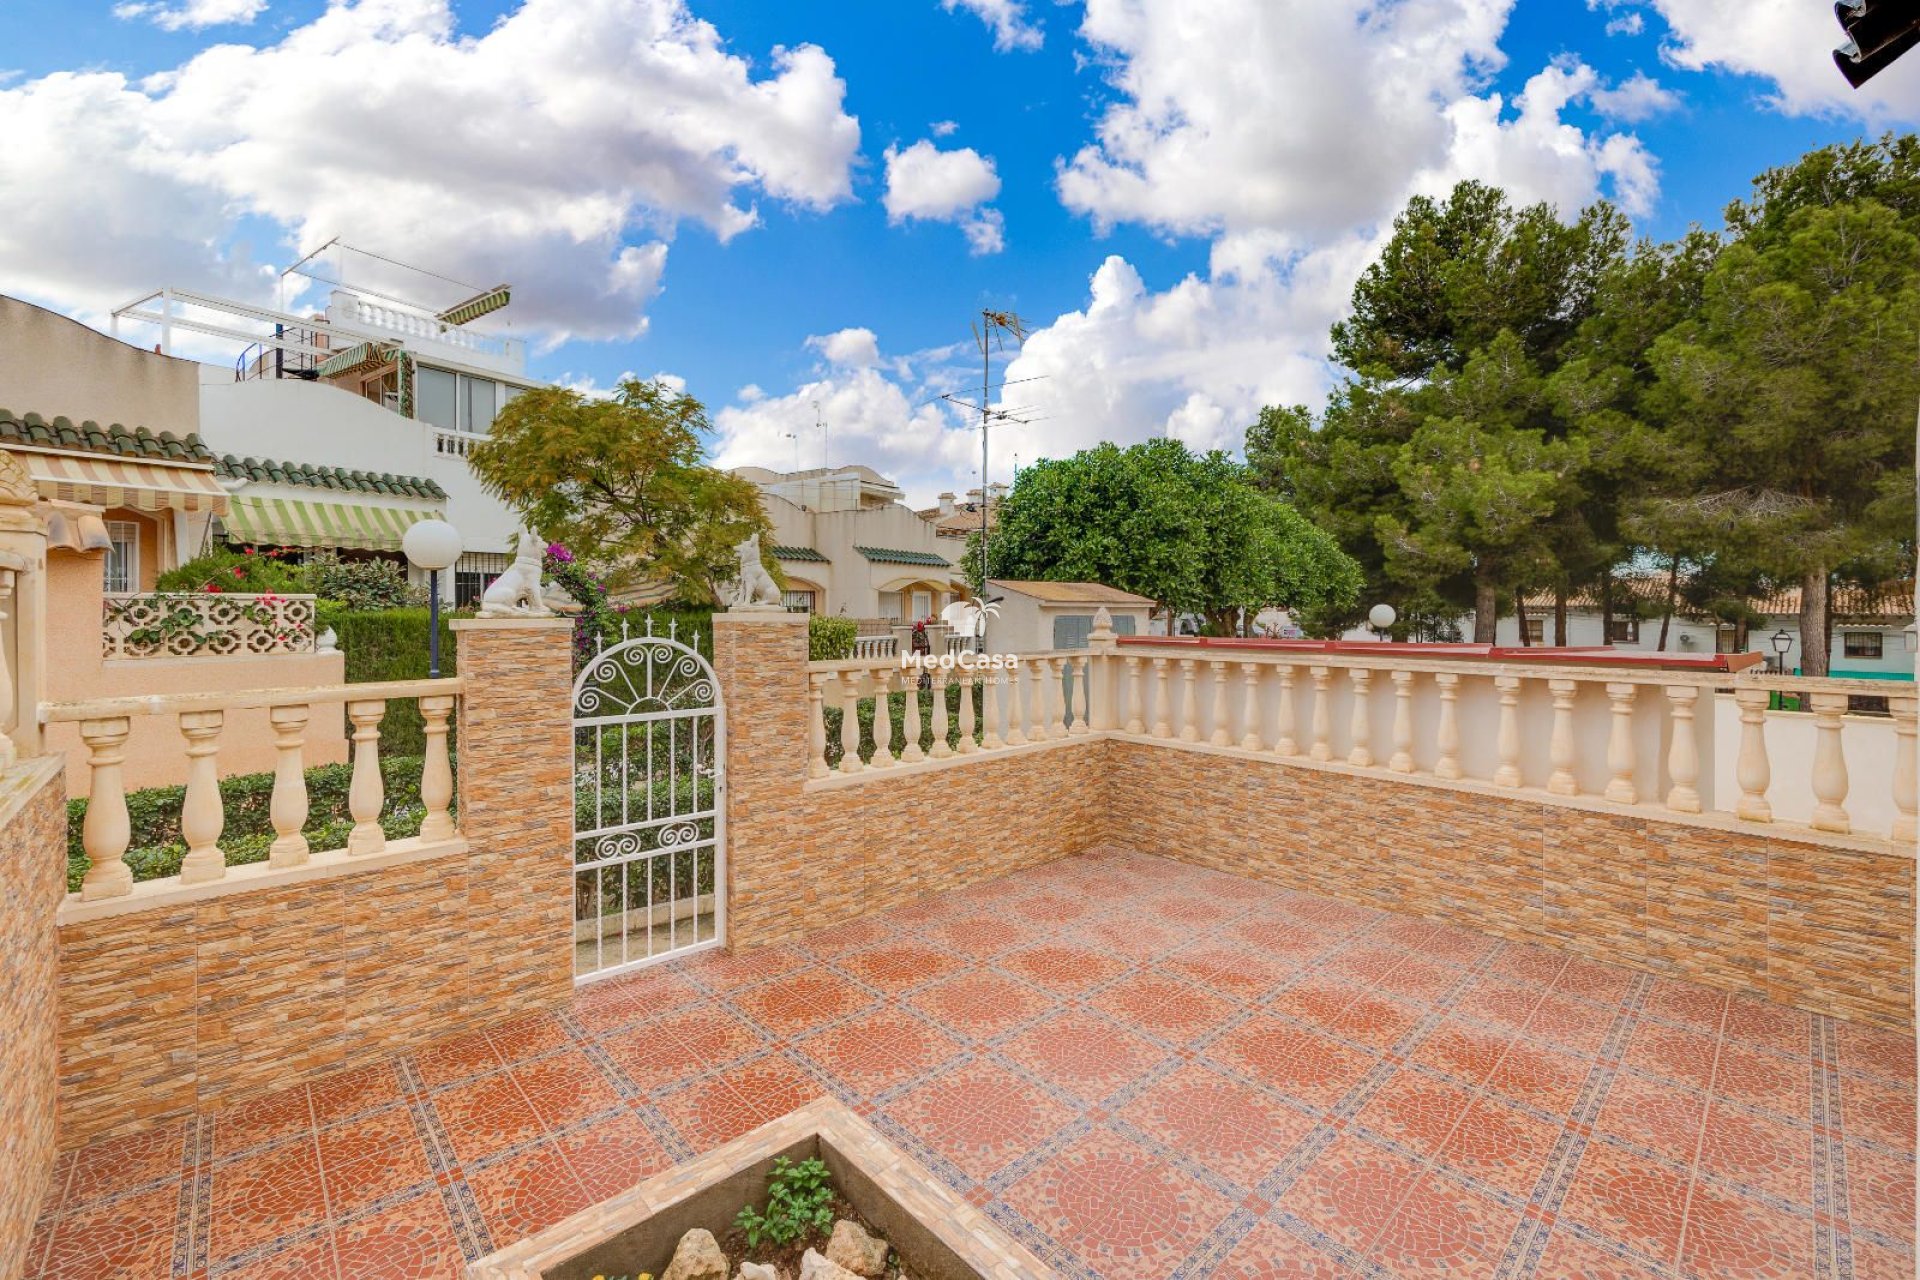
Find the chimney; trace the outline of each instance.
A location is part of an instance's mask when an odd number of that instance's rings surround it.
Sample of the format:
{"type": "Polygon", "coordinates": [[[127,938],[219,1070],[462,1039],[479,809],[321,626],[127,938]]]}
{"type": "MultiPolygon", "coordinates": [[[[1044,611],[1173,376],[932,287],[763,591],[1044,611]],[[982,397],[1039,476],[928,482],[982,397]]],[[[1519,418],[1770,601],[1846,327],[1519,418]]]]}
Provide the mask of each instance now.
{"type": "Polygon", "coordinates": [[[955,510],[955,494],[949,491],[941,493],[938,498],[940,514],[944,516],[953,514],[955,510]]]}

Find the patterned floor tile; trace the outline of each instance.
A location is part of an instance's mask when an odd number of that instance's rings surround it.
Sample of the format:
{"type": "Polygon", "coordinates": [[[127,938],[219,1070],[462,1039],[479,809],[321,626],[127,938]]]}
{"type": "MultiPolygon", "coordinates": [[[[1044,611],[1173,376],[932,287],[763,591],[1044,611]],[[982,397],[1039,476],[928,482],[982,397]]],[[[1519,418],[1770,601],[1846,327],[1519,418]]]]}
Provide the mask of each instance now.
{"type": "Polygon", "coordinates": [[[1871,1231],[1908,1245],[1914,1244],[1916,1191],[1915,1166],[1911,1156],[1891,1154],[1859,1144],[1848,1144],[1845,1153],[1848,1195],[1848,1214],[1855,1230],[1871,1231]]]}
{"type": "Polygon", "coordinates": [[[1872,1141],[1897,1151],[1913,1152],[1915,1144],[1915,1092],[1912,1083],[1896,1083],[1865,1076],[1846,1075],[1840,1080],[1845,1132],[1848,1138],[1872,1141]]]}
{"type": "Polygon", "coordinates": [[[331,1216],[336,1220],[352,1216],[371,1202],[432,1181],[432,1168],[421,1145],[410,1107],[398,1105],[320,1131],[317,1137],[320,1164],[331,1216]]]}
{"type": "Polygon", "coordinates": [[[757,1109],[743,1098],[721,1077],[707,1077],[662,1094],[657,1101],[658,1111],[696,1154],[709,1151],[751,1130],[759,1123],[757,1109]]]}
{"type": "Polygon", "coordinates": [[[329,1217],[317,1148],[312,1138],[284,1143],[213,1168],[209,1227],[209,1254],[215,1265],[271,1244],[287,1236],[325,1223],[329,1217]]]}
{"type": "Polygon", "coordinates": [[[1082,946],[1063,944],[1044,944],[1002,955],[995,962],[1002,968],[1016,976],[1045,989],[1058,992],[1079,992],[1109,981],[1126,971],[1128,963],[1105,952],[1082,946]]]}
{"type": "Polygon", "coordinates": [[[1476,1095],[1458,1085],[1413,1072],[1400,1072],[1387,1082],[1359,1111],[1354,1120],[1376,1135],[1410,1149],[1422,1157],[1438,1159],[1456,1127],[1474,1106],[1476,1095]]]}
{"type": "Polygon", "coordinates": [[[163,1179],[178,1179],[186,1166],[183,1157],[186,1121],[175,1121],[143,1133],[104,1140],[81,1150],[75,1158],[63,1201],[66,1211],[163,1179]]]}
{"type": "Polygon", "coordinates": [[[175,1210],[180,1196],[175,1186],[163,1185],[112,1200],[97,1202],[68,1214],[55,1224],[41,1260],[42,1275],[91,1279],[105,1275],[164,1276],[173,1251],[175,1210]]]}
{"type": "Polygon", "coordinates": [[[1732,1043],[1722,1043],[1714,1073],[1713,1089],[1715,1096],[1804,1122],[1809,1118],[1809,1084],[1810,1062],[1804,1057],[1798,1060],[1732,1043]]]}
{"type": "Polygon", "coordinates": [[[951,974],[963,966],[963,961],[952,954],[922,943],[900,940],[839,957],[834,965],[861,982],[887,993],[898,993],[930,983],[951,974]]]}
{"type": "Polygon", "coordinates": [[[1272,1016],[1262,1016],[1227,1032],[1211,1046],[1212,1056],[1287,1096],[1316,1107],[1330,1107],[1347,1094],[1374,1065],[1373,1057],[1272,1016]]]}
{"type": "Polygon", "coordinates": [[[1288,1189],[1276,1208],[1343,1248],[1362,1254],[1384,1231],[1407,1194],[1425,1175],[1419,1165],[1378,1145],[1353,1136],[1343,1136],[1328,1146],[1288,1189]]]}
{"type": "Polygon", "coordinates": [[[973,1062],[942,1074],[890,1103],[883,1114],[972,1180],[984,1181],[1033,1148],[1045,1136],[1059,1131],[1075,1118],[1076,1111],[1006,1069],[987,1062],[973,1062]]]}
{"type": "Polygon", "coordinates": [[[874,1096],[927,1071],[961,1053],[963,1044],[928,1021],[893,1007],[860,1016],[797,1041],[795,1047],[829,1076],[845,1081],[864,1096],[874,1096]]]}
{"type": "Polygon", "coordinates": [[[1206,942],[1176,953],[1160,963],[1160,968],[1208,990],[1241,1001],[1252,1002],[1268,996],[1293,974],[1291,966],[1249,947],[1221,942],[1206,942]]]}
{"type": "Polygon", "coordinates": [[[647,1091],[703,1075],[758,1051],[765,1044],[759,1034],[737,1015],[717,1004],[691,1006],[607,1035],[601,1043],[604,1050],[638,1089],[647,1091]]]}
{"type": "Polygon", "coordinates": [[[565,1151],[556,1143],[546,1143],[482,1168],[469,1168],[464,1174],[493,1237],[503,1241],[517,1240],[541,1230],[588,1206],[593,1201],[573,1171],[565,1151]]]}
{"type": "Polygon", "coordinates": [[[1541,1255],[1535,1274],[1543,1280],[1660,1280],[1672,1274],[1665,1268],[1647,1264],[1633,1258],[1617,1245],[1604,1245],[1581,1238],[1572,1229],[1563,1227],[1553,1230],[1541,1255]]]}
{"type": "Polygon", "coordinates": [[[596,1203],[628,1189],[669,1166],[673,1162],[656,1137],[633,1115],[620,1113],[558,1139],[556,1143],[588,1195],[589,1203],[596,1203]]]}
{"type": "Polygon", "coordinates": [[[979,1040],[992,1039],[1054,1007],[1053,1002],[1029,986],[999,973],[971,971],[911,994],[905,1002],[937,1020],[953,1033],[979,1040]]]}
{"type": "Polygon", "coordinates": [[[1519,1211],[1471,1189],[1429,1173],[1408,1191],[1389,1223],[1367,1249],[1367,1255],[1397,1276],[1408,1278],[1434,1277],[1489,1278],[1495,1275],[1521,1217],[1519,1211]]]}
{"type": "Polygon", "coordinates": [[[504,1071],[435,1092],[431,1103],[460,1161],[478,1161],[543,1133],[542,1123],[519,1089],[512,1074],[504,1071]]]}
{"type": "Polygon", "coordinates": [[[1233,1248],[1212,1273],[1214,1280],[1356,1280],[1366,1273],[1348,1267],[1270,1222],[1259,1223],[1233,1248]]]}
{"type": "Polygon", "coordinates": [[[1249,1190],[1257,1186],[1314,1127],[1314,1120],[1256,1089],[1198,1065],[1184,1067],[1148,1088],[1119,1111],[1119,1117],[1203,1167],[1249,1190]]]}
{"type": "Polygon", "coordinates": [[[1766,1114],[1745,1112],[1717,1101],[1707,1117],[1700,1143],[1699,1169],[1713,1177],[1783,1199],[1797,1206],[1812,1206],[1814,1199],[1814,1169],[1816,1134],[1810,1126],[1786,1122],[1766,1114]]]}
{"type": "Polygon", "coordinates": [[[1679,1261],[1686,1272],[1703,1280],[1789,1280],[1814,1274],[1815,1229],[1811,1213],[1790,1214],[1751,1199],[1696,1183],[1687,1211],[1686,1234],[1679,1261]]]}
{"type": "Polygon", "coordinates": [[[1560,1212],[1561,1220],[1579,1223],[1606,1238],[1625,1244],[1647,1257],[1663,1261],[1676,1258],[1680,1243],[1690,1178],[1684,1169],[1640,1157],[1623,1149],[1599,1141],[1588,1143],[1560,1212]]]}
{"type": "Polygon", "coordinates": [[[1532,1194],[1564,1129],[1559,1124],[1543,1121],[1522,1110],[1487,1098],[1478,1099],[1454,1130],[1439,1157],[1441,1164],[1482,1184],[1524,1201],[1532,1194]]]}
{"type": "Polygon", "coordinates": [[[392,1061],[328,1075],[310,1086],[309,1091],[315,1122],[321,1128],[390,1105],[402,1099],[401,1079],[392,1061]]]}
{"type": "Polygon", "coordinates": [[[662,966],[643,970],[634,974],[596,981],[580,989],[572,1004],[573,1016],[590,1032],[603,1033],[634,1024],[702,999],[705,992],[675,968],[662,966]]]}
{"type": "Polygon", "coordinates": [[[483,1029],[435,1043],[415,1053],[414,1063],[422,1079],[430,1086],[435,1087],[463,1082],[483,1073],[497,1069],[506,1064],[483,1029]]]}
{"type": "Polygon", "coordinates": [[[572,1039],[556,1017],[545,1012],[519,1016],[487,1029],[488,1039],[501,1060],[507,1063],[517,1063],[567,1047],[572,1039]]]}
{"type": "Polygon", "coordinates": [[[1874,1027],[1844,1023],[1836,1025],[1840,1067],[1845,1071],[1913,1085],[1916,1078],[1916,1044],[1912,1035],[1874,1027]]]}
{"type": "Polygon", "coordinates": [[[257,1148],[268,1143],[312,1131],[313,1116],[307,1087],[301,1086],[255,1096],[235,1102],[213,1114],[214,1155],[222,1157],[257,1148]]]}
{"type": "Polygon", "coordinates": [[[1628,1070],[1617,1075],[1609,1089],[1603,1107],[1595,1123],[1596,1130],[1648,1150],[1674,1163],[1691,1164],[1700,1145],[1702,1126],[1707,1116],[1708,1096],[1703,1092],[1628,1070]]]}
{"type": "Polygon", "coordinates": [[[1189,1043],[1215,1030],[1238,1012],[1236,1005],[1184,981],[1148,972],[1136,972],[1112,984],[1090,999],[1090,1004],[1122,1022],[1134,1025],[1162,1039],[1176,1043],[1189,1043]]]}
{"type": "Polygon", "coordinates": [[[1567,1115],[1578,1100],[1582,1087],[1593,1069],[1591,1062],[1560,1050],[1517,1040],[1510,1044],[1484,1082],[1488,1091],[1556,1115],[1567,1115]]]}
{"type": "Polygon", "coordinates": [[[1233,1203],[1167,1162],[1106,1130],[1098,1130],[1040,1166],[1005,1192],[1004,1203],[1098,1273],[1113,1280],[1164,1280],[1234,1209],[1233,1203]]]}
{"type": "Polygon", "coordinates": [[[513,1067],[509,1073],[547,1132],[551,1132],[620,1106],[620,1093],[595,1063],[576,1047],[513,1067]]]}
{"type": "Polygon", "coordinates": [[[1037,1023],[1000,1045],[1000,1052],[1044,1081],[1089,1103],[1099,1102],[1135,1080],[1167,1055],[1164,1051],[1142,1037],[1085,1013],[1069,1011],[1037,1023]]]}
{"type": "Polygon", "coordinates": [[[810,970],[783,977],[778,981],[736,993],[731,998],[733,1006],[754,1022],[778,1036],[792,1036],[847,1015],[870,1002],[870,998],[830,971],[810,970]]]}
{"type": "Polygon", "coordinates": [[[456,1280],[464,1274],[464,1259],[441,1195],[426,1191],[382,1212],[337,1227],[334,1234],[335,1254],[339,1280],[456,1280]]]}

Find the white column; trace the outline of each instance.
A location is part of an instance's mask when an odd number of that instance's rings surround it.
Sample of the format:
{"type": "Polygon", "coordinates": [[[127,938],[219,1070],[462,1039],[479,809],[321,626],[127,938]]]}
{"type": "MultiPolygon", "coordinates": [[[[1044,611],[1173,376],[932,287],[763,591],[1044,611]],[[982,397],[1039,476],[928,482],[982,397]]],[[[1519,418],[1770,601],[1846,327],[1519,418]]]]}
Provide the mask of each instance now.
{"type": "Polygon", "coordinates": [[[1031,686],[1029,692],[1029,740],[1036,743],[1046,741],[1049,737],[1049,723],[1052,712],[1053,700],[1049,682],[1050,664],[1045,658],[1032,659],[1031,686]]]}
{"type": "Polygon", "coordinates": [[[981,746],[983,750],[997,750],[1005,745],[1001,733],[1002,716],[1000,690],[1003,671],[990,667],[983,672],[983,711],[984,721],[981,746]]]}
{"type": "Polygon", "coordinates": [[[923,728],[920,704],[920,691],[921,669],[910,667],[902,670],[902,683],[906,693],[903,720],[904,746],[899,758],[904,763],[921,762],[926,756],[921,744],[923,728]]]}
{"type": "Polygon", "coordinates": [[[1294,701],[1295,668],[1291,665],[1282,663],[1276,668],[1279,685],[1275,716],[1274,737],[1274,753],[1284,756],[1298,755],[1298,746],[1295,735],[1297,722],[1294,701]]]}
{"type": "Polygon", "coordinates": [[[1414,761],[1410,751],[1413,740],[1412,717],[1412,690],[1414,675],[1413,671],[1395,671],[1390,674],[1395,687],[1395,711],[1392,729],[1394,750],[1389,762],[1390,770],[1401,773],[1414,773],[1414,761]]]}
{"type": "Polygon", "coordinates": [[[1889,697],[1889,705],[1896,737],[1893,783],[1893,797],[1896,813],[1890,831],[1891,838],[1897,841],[1914,841],[1920,822],[1917,812],[1920,808],[1919,784],[1915,774],[1920,771],[1916,736],[1920,729],[1920,701],[1913,697],[1889,697]]]}
{"type": "Polygon", "coordinates": [[[180,878],[183,885],[222,879],[226,869],[223,852],[218,846],[224,823],[224,810],[217,783],[217,741],[223,726],[222,711],[184,712],[179,717],[179,726],[187,741],[186,754],[188,758],[186,789],[181,816],[181,830],[188,850],[181,864],[180,878]]]}
{"type": "Polygon", "coordinates": [[[823,672],[812,672],[809,678],[810,759],[809,776],[816,778],[828,776],[832,771],[827,759],[827,733],[824,715],[825,706],[824,689],[831,676],[823,672]]]}
{"type": "Polygon", "coordinates": [[[132,871],[124,860],[131,832],[122,771],[125,744],[130,734],[130,721],[126,716],[82,721],[78,730],[89,751],[90,795],[82,829],[82,843],[90,863],[81,888],[82,899],[88,901],[130,894],[133,882],[132,871]]]}
{"type": "Polygon", "coordinates": [[[1125,731],[1130,734],[1142,734],[1145,730],[1143,718],[1143,691],[1140,665],[1141,661],[1137,656],[1128,656],[1123,659],[1126,673],[1127,705],[1127,718],[1124,723],[1125,731]]]}
{"type": "Polygon", "coordinates": [[[1209,741],[1214,746],[1229,746],[1232,740],[1229,728],[1228,666],[1226,662],[1217,660],[1210,663],[1214,679],[1214,687],[1212,703],[1212,728],[1209,741]]]}
{"type": "Polygon", "coordinates": [[[1813,693],[1811,702],[1816,728],[1816,747],[1813,765],[1812,788],[1817,801],[1810,823],[1814,829],[1841,833],[1851,832],[1851,825],[1844,804],[1849,785],[1842,740],[1847,699],[1845,694],[1813,693]]]}
{"type": "Polygon", "coordinates": [[[1434,772],[1436,777],[1450,780],[1459,779],[1464,775],[1458,760],[1460,745],[1457,709],[1459,674],[1444,672],[1434,675],[1439,699],[1439,717],[1436,734],[1437,756],[1434,772]]]}
{"type": "Polygon", "coordinates": [[[276,745],[276,770],[270,805],[270,820],[276,834],[269,851],[269,864],[276,867],[297,866],[307,862],[310,847],[303,831],[308,814],[308,798],[305,785],[303,762],[304,732],[310,718],[310,708],[303,703],[270,707],[269,718],[276,745]]]}
{"type": "Polygon", "coordinates": [[[874,695],[874,718],[873,725],[874,751],[870,760],[870,768],[886,768],[892,766],[897,762],[891,748],[892,729],[890,697],[893,673],[884,668],[870,672],[874,695]]]}
{"type": "Polygon", "coordinates": [[[974,706],[974,674],[969,670],[960,667],[954,677],[960,691],[958,714],[959,741],[957,750],[961,754],[971,754],[979,749],[974,737],[976,718],[974,706]]]}
{"type": "Polygon", "coordinates": [[[1350,734],[1353,743],[1346,761],[1350,764],[1359,767],[1370,767],[1374,762],[1370,747],[1371,730],[1369,708],[1370,670],[1366,668],[1351,668],[1348,673],[1353,690],[1353,704],[1350,719],[1350,734]]]}
{"type": "Polygon", "coordinates": [[[929,753],[930,757],[936,759],[948,758],[955,754],[948,740],[950,727],[946,694],[950,682],[948,672],[936,668],[932,673],[933,681],[933,699],[931,723],[933,739],[929,753]]]}
{"type": "Polygon", "coordinates": [[[1607,754],[1609,781],[1605,789],[1605,798],[1613,802],[1628,805],[1637,804],[1638,798],[1634,777],[1637,770],[1637,755],[1633,736],[1632,713],[1638,686],[1628,683],[1607,683],[1606,690],[1610,705],[1610,724],[1607,754]]]}
{"type": "Polygon", "coordinates": [[[1677,812],[1701,812],[1702,804],[1696,787],[1699,771],[1699,764],[1694,722],[1695,705],[1698,698],[1698,688],[1693,686],[1667,686],[1665,690],[1669,703],[1672,720],[1672,731],[1669,749],[1668,770],[1672,785],[1666,798],[1666,807],[1677,812]]]}
{"type": "Polygon", "coordinates": [[[1505,787],[1519,787],[1523,778],[1519,768],[1520,752],[1520,739],[1517,708],[1521,679],[1514,676],[1496,676],[1494,682],[1498,692],[1499,708],[1496,748],[1499,762],[1493,780],[1495,785],[1505,787]]]}
{"type": "Polygon", "coordinates": [[[1192,659],[1181,659],[1182,683],[1181,703],[1176,719],[1179,726],[1179,740],[1191,742],[1198,741],[1198,721],[1197,662],[1192,659]]]}
{"type": "Polygon", "coordinates": [[[1331,712],[1330,697],[1331,669],[1323,666],[1310,667],[1310,674],[1314,688],[1314,702],[1310,719],[1311,744],[1308,757],[1315,761],[1328,761],[1332,759],[1331,741],[1331,712]]]}
{"type": "Polygon", "coordinates": [[[1260,668],[1258,664],[1249,662],[1240,664],[1243,677],[1242,718],[1243,732],[1239,744],[1244,750],[1259,751],[1262,745],[1259,729],[1259,711],[1258,684],[1260,668]]]}
{"type": "Polygon", "coordinates": [[[1151,735],[1162,740],[1171,737],[1171,691],[1169,677],[1169,659],[1165,658],[1152,658],[1155,676],[1154,720],[1151,735]]]}
{"type": "Polygon", "coordinates": [[[386,842],[379,818],[384,805],[384,784],[379,763],[379,725],[387,707],[383,700],[354,700],[347,703],[348,717],[353,726],[353,762],[349,796],[349,811],[355,822],[346,844],[349,855],[378,853],[384,850],[386,842]]]}
{"type": "Polygon", "coordinates": [[[1766,794],[1770,785],[1770,768],[1765,741],[1766,712],[1771,699],[1770,690],[1756,688],[1740,688],[1734,694],[1741,726],[1736,768],[1736,779],[1742,792],[1736,806],[1736,816],[1749,821],[1770,822],[1773,814],[1766,794]]]}
{"type": "Polygon", "coordinates": [[[1093,684],[1090,655],[1066,659],[1072,693],[1068,731],[1072,735],[1083,735],[1090,731],[1090,722],[1093,684]]]}
{"type": "Polygon", "coordinates": [[[842,752],[839,768],[840,772],[849,774],[861,771],[865,767],[859,756],[860,731],[857,718],[859,681],[859,672],[843,670],[839,675],[842,715],[839,735],[842,752]]]}
{"type": "Polygon", "coordinates": [[[448,724],[455,705],[452,695],[434,695],[419,698],[419,707],[424,721],[425,749],[421,790],[421,798],[426,811],[420,831],[421,841],[449,840],[456,830],[450,811],[453,794],[453,777],[448,747],[448,724]]]}
{"type": "Polygon", "coordinates": [[[1577,795],[1579,790],[1575,773],[1576,751],[1573,721],[1574,699],[1578,686],[1576,681],[1569,679],[1549,679],[1548,685],[1552,700],[1553,712],[1549,746],[1549,758],[1552,768],[1547,789],[1556,795],[1577,795]]]}

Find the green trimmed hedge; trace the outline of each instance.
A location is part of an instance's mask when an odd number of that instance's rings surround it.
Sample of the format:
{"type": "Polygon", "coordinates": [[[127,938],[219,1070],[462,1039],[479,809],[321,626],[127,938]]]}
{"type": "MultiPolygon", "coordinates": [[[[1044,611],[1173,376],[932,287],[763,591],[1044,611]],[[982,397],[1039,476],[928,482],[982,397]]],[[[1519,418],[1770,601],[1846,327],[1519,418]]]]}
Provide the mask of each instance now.
{"type": "MultiPolygon", "coordinates": [[[[345,680],[352,683],[423,679],[429,674],[429,611],[425,607],[374,611],[352,611],[331,602],[322,602],[317,612],[316,627],[322,631],[331,626],[345,658],[345,680]]],[[[381,753],[399,756],[424,755],[424,725],[415,699],[391,700],[381,726],[381,753]]],[[[457,674],[457,652],[448,612],[441,612],[441,675],[457,674]]]]}
{"type": "Polygon", "coordinates": [[[809,661],[838,661],[851,659],[854,655],[857,627],[856,622],[849,618],[812,614],[808,621],[809,661]]]}
{"type": "MultiPolygon", "coordinates": [[[[132,831],[126,858],[137,881],[176,875],[186,850],[179,825],[185,786],[170,786],[134,790],[125,797],[132,831]]],[[[218,780],[225,818],[220,844],[230,865],[264,861],[274,836],[269,814],[274,775],[266,772],[232,776],[218,780]]],[[[315,849],[343,848],[353,822],[347,805],[352,772],[350,763],[316,766],[305,771],[310,813],[304,830],[315,849]]],[[[381,765],[386,795],[380,823],[390,839],[417,836],[426,809],[419,796],[423,759],[417,756],[382,756],[381,765]]],[[[68,888],[77,892],[89,863],[82,846],[82,828],[89,801],[82,798],[68,801],[68,888]]]]}

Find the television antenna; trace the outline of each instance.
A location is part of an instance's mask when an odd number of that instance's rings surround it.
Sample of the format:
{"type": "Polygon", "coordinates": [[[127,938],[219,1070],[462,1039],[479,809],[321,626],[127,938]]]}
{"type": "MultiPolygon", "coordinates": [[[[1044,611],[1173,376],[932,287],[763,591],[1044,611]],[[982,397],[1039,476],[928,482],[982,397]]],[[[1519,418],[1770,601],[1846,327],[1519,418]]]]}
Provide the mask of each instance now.
{"type": "Polygon", "coordinates": [[[1025,322],[1014,312],[983,308],[978,322],[971,325],[983,363],[981,398],[977,406],[950,393],[940,397],[954,405],[977,411],[980,416],[981,444],[981,591],[984,595],[990,575],[990,562],[988,555],[992,506],[992,494],[989,477],[990,445],[990,426],[995,422],[1025,425],[1037,419],[1021,415],[1019,410],[994,409],[991,404],[992,382],[992,356],[995,351],[1004,351],[1007,338],[1011,337],[1017,346],[1029,336],[1025,322]]]}

